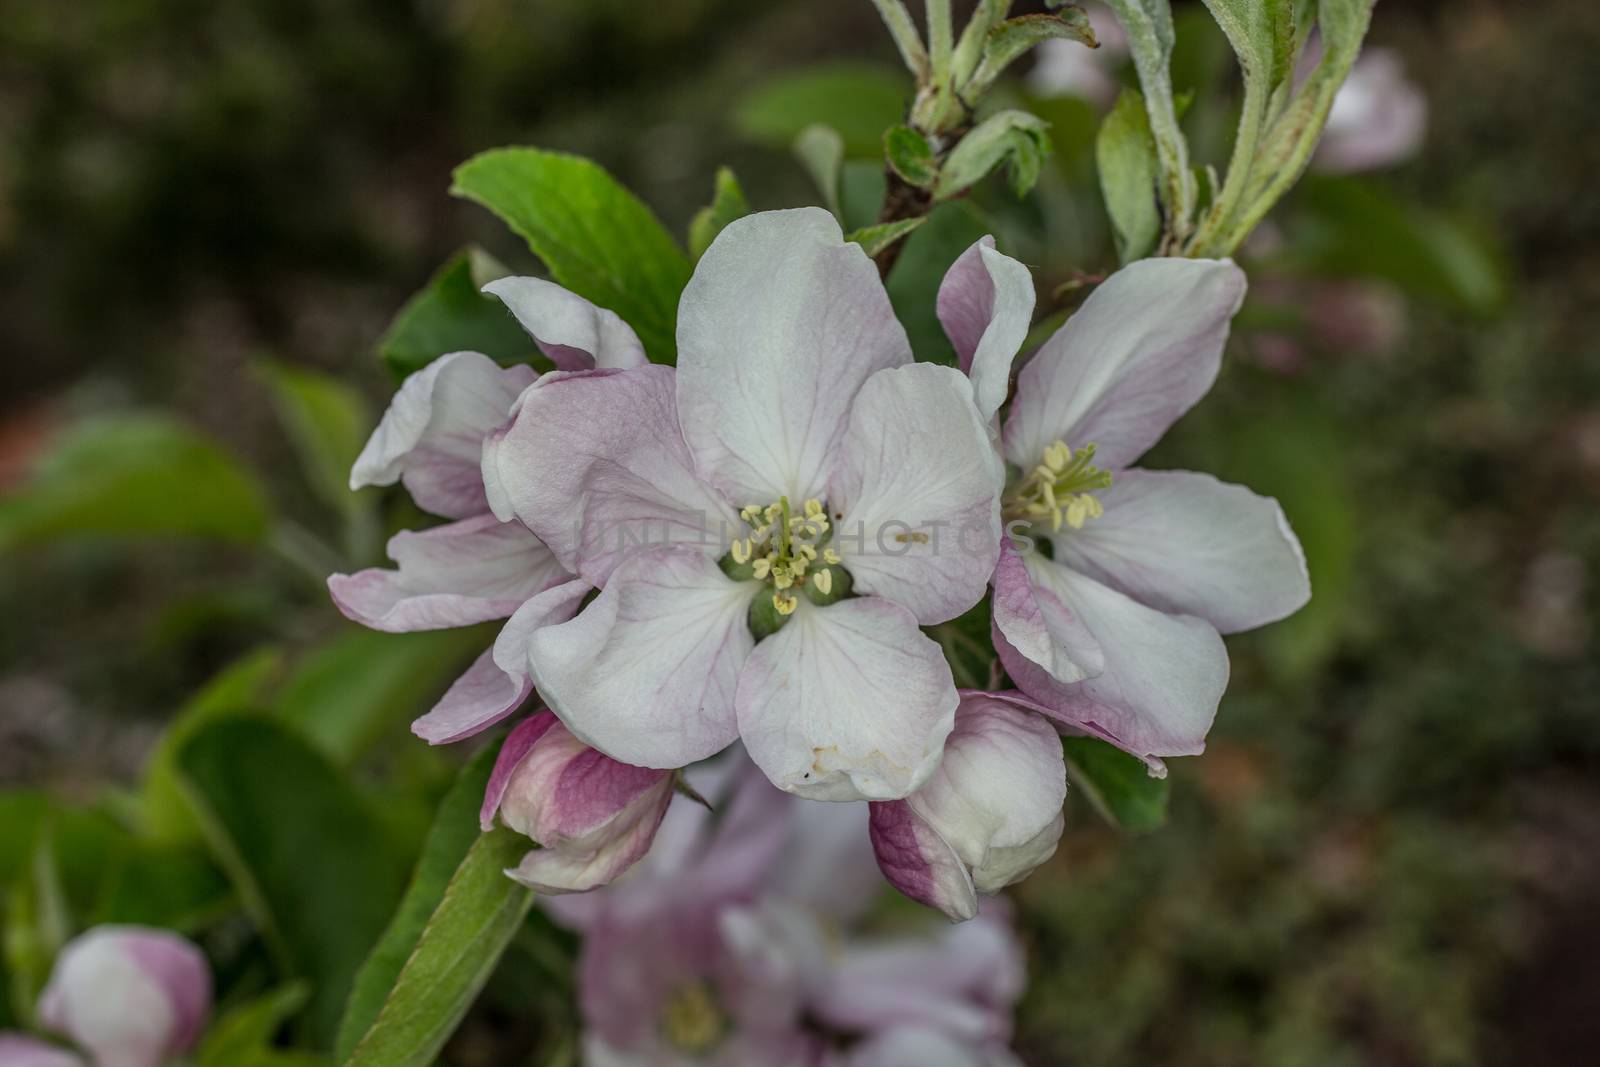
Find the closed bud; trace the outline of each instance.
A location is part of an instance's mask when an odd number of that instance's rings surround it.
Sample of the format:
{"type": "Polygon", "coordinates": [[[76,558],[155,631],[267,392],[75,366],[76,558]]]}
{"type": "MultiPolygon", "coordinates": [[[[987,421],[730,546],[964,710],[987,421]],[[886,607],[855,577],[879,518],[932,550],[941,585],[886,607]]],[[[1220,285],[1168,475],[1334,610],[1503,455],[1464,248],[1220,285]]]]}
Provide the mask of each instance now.
{"type": "Polygon", "coordinates": [[[973,918],[978,909],[978,894],[992,894],[1024,877],[1053,854],[1062,831],[1066,781],[1060,738],[1044,719],[992,694],[964,693],[939,767],[921,788],[903,800],[871,804],[871,835],[879,865],[890,882],[910,897],[942,911],[957,921],[973,918]]]}
{"type": "Polygon", "coordinates": [[[481,814],[483,829],[492,829],[497,814],[501,824],[541,845],[507,875],[544,893],[582,892],[608,883],[646,854],[673,794],[672,771],[636,767],[616,761],[579,741],[550,711],[542,711],[518,725],[506,739],[492,773],[481,814]]]}
{"type": "Polygon", "coordinates": [[[212,982],[208,963],[199,949],[185,939],[167,931],[133,926],[100,926],[76,938],[61,951],[38,1006],[40,1024],[88,1052],[97,1067],[158,1067],[194,1048],[208,1021],[212,1000],[212,982]]]}

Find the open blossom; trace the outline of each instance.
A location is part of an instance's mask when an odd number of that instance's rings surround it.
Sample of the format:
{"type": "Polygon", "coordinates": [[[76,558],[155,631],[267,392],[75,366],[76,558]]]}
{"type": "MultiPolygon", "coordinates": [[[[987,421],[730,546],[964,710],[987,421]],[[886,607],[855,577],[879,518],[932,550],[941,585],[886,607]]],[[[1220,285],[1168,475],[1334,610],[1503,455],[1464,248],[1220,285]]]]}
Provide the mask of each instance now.
{"type": "MultiPolygon", "coordinates": [[[[163,930],[131,926],[100,926],[74,939],[60,953],[38,1006],[38,1018],[44,1027],[67,1038],[91,1056],[95,1067],[158,1067],[193,1048],[205,1029],[212,1005],[212,980],[206,957],[186,939],[163,930]]],[[[38,1067],[52,1062],[43,1058],[38,1067]]]]}
{"type": "MultiPolygon", "coordinates": [[[[1419,151],[1427,128],[1428,102],[1421,90],[1406,77],[1403,62],[1398,52],[1383,47],[1363,50],[1336,95],[1312,163],[1319,170],[1336,173],[1350,173],[1371,170],[1399,163],[1419,151]]],[[[1320,49],[1308,49],[1308,58],[1314,60],[1320,49]]]]}
{"type": "MultiPolygon", "coordinates": [[[[992,629],[1000,660],[1018,687],[1043,705],[1062,728],[1106,739],[1160,767],[1156,757],[1199,753],[1228,679],[1228,659],[1220,634],[1250,629],[1291,614],[1309,598],[1309,580],[1302,552],[1277,502],[1201,473],[1134,469],[1129,466],[1211,388],[1232,318],[1243,298],[1246,279],[1232,261],[1153,259],[1132,263],[1107,279],[1021,369],[1001,440],[1012,469],[1003,504],[1009,530],[1027,535],[1004,543],[994,578],[992,629]]],[[[975,383],[1000,373],[980,339],[1007,329],[1002,317],[1028,315],[1005,291],[1021,284],[1000,253],[979,241],[953,266],[939,294],[939,313],[975,383]],[[971,310],[993,308],[993,320],[979,331],[971,310]]]]}
{"type": "Polygon", "coordinates": [[[646,854],[673,795],[672,772],[623,765],[580,743],[549,711],[541,711],[518,725],[504,742],[488,786],[481,815],[483,830],[492,830],[495,819],[544,847],[529,852],[519,866],[507,873],[515,880],[545,893],[586,891],[611,880],[646,854]]]}
{"type": "MultiPolygon", "coordinates": [[[[457,627],[509,617],[499,653],[487,649],[429,713],[413,724],[415,733],[434,744],[470,736],[509,715],[525,700],[533,687],[522,666],[521,643],[537,627],[570,618],[589,586],[574,579],[543,542],[518,522],[502,522],[490,512],[480,469],[483,439],[506,422],[516,397],[538,377],[528,365],[501,367],[480,352],[454,352],[407,377],[352,469],[351,488],[402,482],[420,508],[454,521],[424,530],[399,532],[387,546],[396,569],[375,568],[329,578],[330,593],[343,614],[378,631],[399,632],[457,627]]],[[[532,278],[505,278],[485,287],[505,304],[559,369],[645,365],[644,349],[632,330],[618,317],[550,283],[532,278]]]]}
{"type": "Polygon", "coordinates": [[[920,627],[950,620],[981,600],[999,548],[999,467],[972,385],[954,369],[916,363],[872,262],[821,209],[752,214],[728,226],[700,260],[678,308],[678,365],[546,375],[521,395],[513,422],[484,445],[483,474],[495,515],[527,524],[567,569],[603,591],[570,622],[539,628],[526,641],[526,669],[551,707],[576,737],[620,761],[659,769],[685,766],[742,739],[751,757],[779,787],[817,800],[892,799],[913,791],[936,767],[958,701],[949,666],[920,627]]]}
{"type": "Polygon", "coordinates": [[[902,800],[871,804],[871,834],[880,867],[889,881],[907,895],[962,921],[978,914],[978,894],[992,894],[1024,877],[1053,854],[1063,829],[1062,807],[1066,792],[1065,767],[1059,737],[1044,719],[1019,705],[988,693],[965,693],[939,769],[917,792],[902,800]]]}
{"type": "Polygon", "coordinates": [[[937,1049],[938,1056],[916,1062],[934,1067],[1007,1064],[1012,1011],[1024,981],[1021,954],[1002,907],[989,906],[975,922],[894,938],[864,936],[859,925],[883,885],[867,845],[864,805],[804,803],[774,789],[743,755],[736,753],[689,771],[692,784],[716,804],[716,815],[695,804],[676,804],[663,822],[656,848],[629,876],[591,895],[548,900],[545,907],[585,935],[578,979],[588,1067],[741,1067],[751,1064],[803,1067],[892,1067],[908,1048],[937,1049]]]}

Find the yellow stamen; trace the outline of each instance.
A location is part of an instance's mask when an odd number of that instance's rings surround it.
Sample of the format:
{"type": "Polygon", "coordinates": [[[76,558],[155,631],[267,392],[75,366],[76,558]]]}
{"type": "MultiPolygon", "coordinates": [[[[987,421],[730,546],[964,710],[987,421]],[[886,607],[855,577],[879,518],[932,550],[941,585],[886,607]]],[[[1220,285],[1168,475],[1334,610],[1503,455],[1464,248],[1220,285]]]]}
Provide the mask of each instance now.
{"type": "Polygon", "coordinates": [[[774,607],[781,616],[790,615],[797,609],[798,599],[794,594],[774,593],[773,598],[774,607]]]}
{"type": "Polygon", "coordinates": [[[738,539],[733,542],[730,548],[731,554],[736,563],[743,564],[749,561],[752,553],[752,545],[750,539],[738,539]]]}
{"type": "Polygon", "coordinates": [[[812,577],[812,581],[816,589],[823,595],[827,595],[831,592],[832,586],[832,571],[824,569],[816,573],[812,577]]]}
{"type": "Polygon", "coordinates": [[[823,549],[822,556],[825,562],[830,565],[837,565],[841,563],[842,558],[833,548],[829,547],[823,549]]]}

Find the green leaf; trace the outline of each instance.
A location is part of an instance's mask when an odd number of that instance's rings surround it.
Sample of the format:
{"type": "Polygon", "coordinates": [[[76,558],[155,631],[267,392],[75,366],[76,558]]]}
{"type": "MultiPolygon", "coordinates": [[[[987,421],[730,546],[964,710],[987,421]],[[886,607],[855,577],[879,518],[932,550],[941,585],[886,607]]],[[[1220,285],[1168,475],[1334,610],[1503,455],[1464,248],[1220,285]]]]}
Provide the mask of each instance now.
{"type": "Polygon", "coordinates": [[[259,1053],[269,1050],[272,1040],[280,1028],[310,1000],[311,988],[304,982],[292,982],[229,1011],[214,1022],[194,1056],[198,1067],[237,1067],[259,1053]]]}
{"type": "Polygon", "coordinates": [[[986,599],[957,618],[930,628],[926,631],[940,645],[958,688],[992,689],[996,680],[994,670],[996,660],[991,633],[990,603],[986,599]]]}
{"type": "Polygon", "coordinates": [[[480,249],[469,247],[456,254],[405,304],[380,341],[377,352],[396,378],[404,378],[445,354],[458,351],[478,351],[505,365],[528,362],[538,354],[537,348],[500,301],[479,291],[482,285],[506,274],[505,269],[480,249]]]}
{"type": "Polygon", "coordinates": [[[889,165],[901,179],[913,186],[921,188],[931,187],[938,178],[938,162],[932,149],[922,134],[908,126],[898,125],[889,129],[884,136],[885,156],[889,165]]]}
{"type": "Polygon", "coordinates": [[[926,224],[911,234],[885,284],[897,317],[906,330],[913,352],[918,360],[953,366],[956,362],[955,353],[936,316],[936,299],[938,288],[950,266],[970,246],[993,229],[967,200],[934,206],[926,224]]]}
{"type": "Polygon", "coordinates": [[[575,156],[529,148],[503,148],[482,153],[456,168],[452,192],[487,207],[527,242],[557,283],[622,317],[638,334],[652,360],[671,364],[676,358],[674,330],[678,299],[692,269],[686,255],[645,205],[594,162],[575,156]]]}
{"type": "Polygon", "coordinates": [[[838,133],[830,127],[820,124],[815,124],[804,129],[794,139],[792,151],[814,182],[822,196],[824,205],[837,216],[841,213],[840,181],[844,158],[843,142],[838,133]]]}
{"type": "Polygon", "coordinates": [[[259,542],[268,530],[268,506],[262,489],[254,476],[210,439],[166,416],[155,414],[126,414],[90,419],[71,428],[55,441],[27,484],[18,493],[0,501],[0,551],[74,535],[185,536],[236,542],[259,542]]]}
{"type": "Polygon", "coordinates": [[[197,932],[227,913],[233,904],[230,886],[201,846],[151,845],[145,841],[132,838],[113,854],[99,856],[106,875],[89,918],[89,924],[117,923],[153,926],[185,932],[197,932]]]}
{"type": "Polygon", "coordinates": [[[383,935],[358,974],[339,1027],[335,1058],[343,1062],[371,1027],[458,867],[479,836],[478,813],[499,746],[495,745],[482,750],[463,770],[440,804],[406,893],[383,935]]]}
{"type": "Polygon", "coordinates": [[[285,681],[272,704],[280,717],[338,763],[349,764],[380,739],[405,732],[410,721],[427,710],[474,654],[490,642],[482,628],[389,634],[352,627],[308,655],[285,681]]]}
{"type": "Polygon", "coordinates": [[[887,176],[883,164],[856,160],[845,162],[839,173],[839,220],[847,233],[873,226],[881,215],[887,189],[887,176]]]}
{"type": "Polygon", "coordinates": [[[478,837],[458,867],[374,1023],[343,1067],[429,1067],[466,1013],[526,917],[535,895],[503,873],[518,862],[529,846],[527,839],[502,828],[478,837]]]}
{"type": "Polygon", "coordinates": [[[1172,16],[1168,0],[1106,0],[1125,29],[1142,90],[1150,127],[1156,143],[1160,177],[1159,190],[1169,230],[1179,237],[1186,235],[1192,222],[1196,196],[1196,184],[1189,164],[1187,141],[1179,124],[1170,73],[1170,63],[1175,41],[1172,16]]]}
{"type": "Polygon", "coordinates": [[[1298,219],[1291,251],[1295,265],[1318,273],[1384,279],[1407,293],[1444,306],[1480,314],[1490,314],[1504,303],[1508,287],[1498,255],[1467,227],[1423,205],[1403,201],[1377,183],[1359,178],[1309,175],[1292,201],[1305,210],[1298,219]]]}
{"type": "Polygon", "coordinates": [[[283,657],[277,649],[265,648],[246,655],[217,674],[174,715],[146,762],[141,790],[142,828],[155,841],[169,843],[199,842],[202,837],[182,788],[177,768],[177,755],[185,742],[206,724],[226,716],[256,711],[265,706],[270,684],[282,669],[283,657]]]}
{"type": "Polygon", "coordinates": [[[332,1041],[349,984],[399,901],[408,869],[404,852],[389,839],[382,823],[350,781],[318,751],[280,725],[264,719],[230,718],[209,724],[193,736],[179,752],[179,766],[211,848],[286,975],[311,979],[314,991],[305,1019],[312,1044],[324,1047],[332,1041]]]}
{"type": "Polygon", "coordinates": [[[310,486],[322,501],[338,513],[349,515],[370,506],[370,502],[348,488],[349,472],[366,439],[372,424],[365,402],[358,392],[331,376],[265,359],[257,364],[257,372],[268,388],[279,418],[307,476],[310,486]]]}
{"type": "Polygon", "coordinates": [[[712,203],[698,212],[691,222],[688,235],[689,255],[697,262],[721,230],[734,221],[748,214],[750,209],[737,179],[731,169],[722,166],[716,173],[712,203]]]}
{"type": "Polygon", "coordinates": [[[36,841],[26,873],[15,883],[6,899],[4,952],[12,1011],[18,1018],[31,1021],[39,995],[48,979],[55,957],[73,933],[73,925],[51,834],[45,833],[36,841]]]}
{"type": "Polygon", "coordinates": [[[978,68],[962,94],[970,104],[976,102],[1011,63],[1042,42],[1054,39],[1069,40],[1094,49],[1098,44],[1088,18],[1082,8],[1068,7],[1058,14],[1029,14],[999,22],[989,29],[978,68]]]}
{"type": "Polygon", "coordinates": [[[1238,57],[1246,82],[1256,81],[1269,93],[1291,77],[1295,43],[1295,0],[1204,0],[1205,5],[1224,32],[1238,57]]]}
{"type": "Polygon", "coordinates": [[[884,129],[903,121],[913,88],[903,74],[891,68],[857,64],[834,64],[779,76],[763,84],[740,104],[735,113],[735,123],[742,135],[776,148],[787,148],[804,129],[819,123],[839,132],[846,155],[855,158],[877,157],[884,129]]]}
{"type": "Polygon", "coordinates": [[[950,152],[943,165],[934,191],[935,199],[944,200],[957,195],[974,185],[1002,162],[1009,167],[1012,187],[1018,196],[1024,195],[1036,182],[1043,160],[1052,149],[1045,120],[1021,110],[1007,110],[994,114],[965,135],[950,152]]]}
{"type": "Polygon", "coordinates": [[[860,244],[869,256],[875,256],[915,230],[927,221],[927,215],[915,218],[908,219],[867,227],[853,232],[846,237],[847,241],[860,244]]]}
{"type": "Polygon", "coordinates": [[[1135,89],[1125,89],[1101,126],[1095,147],[1101,185],[1120,261],[1125,264],[1148,255],[1154,250],[1160,235],[1161,221],[1157,195],[1158,165],[1155,142],[1150,130],[1143,99],[1135,89]]]}
{"type": "Polygon", "coordinates": [[[1157,828],[1166,822],[1169,788],[1165,778],[1151,778],[1143,761],[1103,741],[1081,737],[1063,737],[1063,747],[1069,778],[1089,799],[1098,812],[1112,824],[1130,832],[1139,833],[1157,828]]]}

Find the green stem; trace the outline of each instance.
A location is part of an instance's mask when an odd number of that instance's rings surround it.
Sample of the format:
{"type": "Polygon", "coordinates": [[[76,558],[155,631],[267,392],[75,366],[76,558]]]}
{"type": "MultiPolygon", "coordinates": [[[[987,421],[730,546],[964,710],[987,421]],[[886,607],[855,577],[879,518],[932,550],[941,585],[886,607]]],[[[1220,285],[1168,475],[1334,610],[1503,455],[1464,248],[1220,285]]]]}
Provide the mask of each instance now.
{"type": "Polygon", "coordinates": [[[1263,89],[1262,78],[1247,76],[1242,113],[1224,184],[1211,208],[1186,247],[1188,256],[1199,257],[1226,253],[1214,247],[1219,236],[1225,233],[1236,212],[1249,185],[1265,125],[1270,97],[1263,89]]]}
{"type": "Polygon", "coordinates": [[[902,0],[872,0],[890,33],[907,67],[919,81],[926,79],[929,73],[929,60],[910,14],[902,0]]]}

